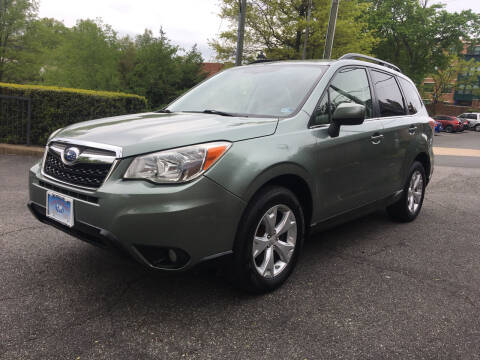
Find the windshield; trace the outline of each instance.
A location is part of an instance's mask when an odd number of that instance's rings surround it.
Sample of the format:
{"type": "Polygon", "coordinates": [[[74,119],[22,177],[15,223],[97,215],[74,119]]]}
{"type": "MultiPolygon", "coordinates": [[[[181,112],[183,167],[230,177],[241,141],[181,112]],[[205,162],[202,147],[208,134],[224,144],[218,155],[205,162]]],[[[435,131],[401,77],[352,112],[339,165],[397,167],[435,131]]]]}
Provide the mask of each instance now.
{"type": "Polygon", "coordinates": [[[298,64],[274,64],[265,66],[243,66],[226,70],[202,83],[172,103],[167,109],[171,111],[196,112],[202,112],[206,111],[243,116],[258,116],[281,117],[294,113],[303,102],[326,68],[327,66],[298,64]]]}

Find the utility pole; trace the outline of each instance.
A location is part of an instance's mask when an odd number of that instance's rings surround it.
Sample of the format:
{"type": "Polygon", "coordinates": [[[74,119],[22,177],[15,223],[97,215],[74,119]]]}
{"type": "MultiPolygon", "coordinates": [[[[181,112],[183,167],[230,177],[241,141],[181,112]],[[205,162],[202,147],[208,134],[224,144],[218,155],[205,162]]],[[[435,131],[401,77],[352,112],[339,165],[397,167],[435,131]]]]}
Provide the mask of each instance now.
{"type": "Polygon", "coordinates": [[[240,9],[239,16],[238,24],[237,43],[236,55],[235,62],[235,66],[240,66],[242,62],[243,50],[244,41],[245,23],[247,6],[246,5],[246,0],[239,0],[240,9]]]}
{"type": "Polygon", "coordinates": [[[312,4],[312,0],[309,0],[308,2],[307,19],[307,23],[305,36],[303,50],[302,59],[304,60],[306,57],[306,49],[308,40],[310,23],[311,14],[312,4]]]}
{"type": "Polygon", "coordinates": [[[332,2],[329,21],[328,26],[327,33],[323,58],[326,59],[330,59],[331,57],[332,50],[335,32],[337,16],[338,14],[339,0],[332,0],[332,2]]]}

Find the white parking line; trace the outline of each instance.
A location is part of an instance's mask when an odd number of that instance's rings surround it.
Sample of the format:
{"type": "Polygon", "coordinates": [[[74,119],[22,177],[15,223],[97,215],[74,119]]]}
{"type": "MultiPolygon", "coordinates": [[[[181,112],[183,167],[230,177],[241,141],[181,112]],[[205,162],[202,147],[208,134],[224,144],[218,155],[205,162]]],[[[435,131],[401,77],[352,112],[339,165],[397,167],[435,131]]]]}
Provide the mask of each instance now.
{"type": "Polygon", "coordinates": [[[455,156],[474,157],[480,157],[480,150],[474,149],[451,148],[444,147],[433,147],[434,156],[435,155],[442,156],[455,156]]]}

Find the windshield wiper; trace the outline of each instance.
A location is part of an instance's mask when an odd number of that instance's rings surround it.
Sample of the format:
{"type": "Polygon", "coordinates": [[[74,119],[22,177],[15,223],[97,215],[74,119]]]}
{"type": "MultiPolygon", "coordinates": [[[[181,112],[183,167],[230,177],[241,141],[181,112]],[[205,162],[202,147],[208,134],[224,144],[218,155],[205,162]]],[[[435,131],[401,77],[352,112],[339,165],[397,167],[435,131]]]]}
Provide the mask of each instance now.
{"type": "Polygon", "coordinates": [[[174,112],[168,109],[162,109],[155,112],[158,113],[172,113],[174,112]]]}
{"type": "Polygon", "coordinates": [[[223,116],[236,116],[230,113],[217,110],[213,110],[207,109],[205,110],[203,110],[202,113],[211,114],[213,114],[223,116]]]}

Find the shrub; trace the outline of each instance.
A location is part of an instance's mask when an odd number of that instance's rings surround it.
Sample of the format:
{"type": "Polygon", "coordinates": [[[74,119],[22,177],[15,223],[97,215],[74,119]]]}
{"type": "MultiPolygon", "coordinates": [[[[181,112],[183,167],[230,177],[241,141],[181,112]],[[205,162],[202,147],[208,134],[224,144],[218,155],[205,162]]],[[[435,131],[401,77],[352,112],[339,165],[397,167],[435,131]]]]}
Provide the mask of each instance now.
{"type": "MultiPolygon", "coordinates": [[[[49,86],[23,85],[0,83],[0,95],[12,96],[29,98],[31,102],[31,122],[30,143],[37,145],[45,145],[49,135],[55,130],[78,122],[112,116],[142,112],[147,109],[146,99],[141,96],[130,94],[111,92],[64,88],[49,86]]],[[[21,116],[15,116],[14,112],[25,114],[25,109],[14,103],[9,104],[8,100],[2,99],[0,110],[0,142],[20,143],[25,142],[25,137],[12,133],[12,121],[21,122],[21,116]]],[[[26,122],[19,127],[26,127],[26,122]]]]}

